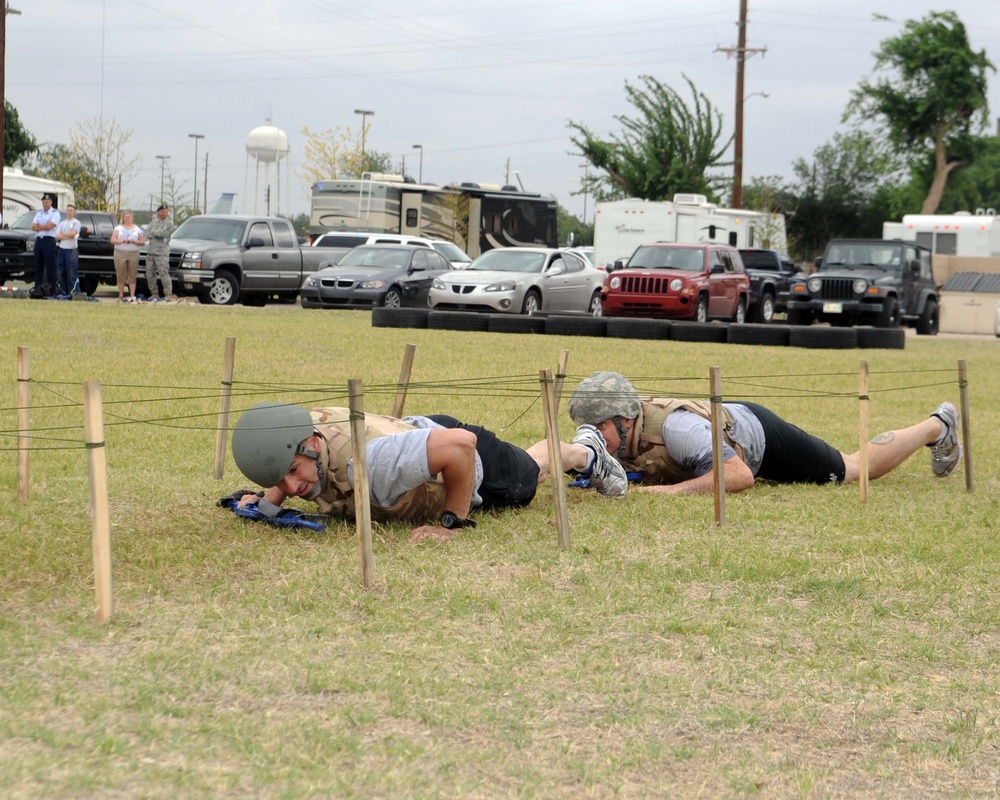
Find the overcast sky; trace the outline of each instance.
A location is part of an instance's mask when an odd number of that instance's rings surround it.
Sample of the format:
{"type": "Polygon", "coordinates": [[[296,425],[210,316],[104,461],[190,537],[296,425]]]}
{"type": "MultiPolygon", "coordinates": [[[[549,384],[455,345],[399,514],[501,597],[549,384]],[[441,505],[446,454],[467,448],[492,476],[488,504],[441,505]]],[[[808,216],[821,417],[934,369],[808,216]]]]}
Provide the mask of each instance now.
{"type": "MultiPolygon", "coordinates": [[[[124,190],[130,203],[143,208],[160,188],[160,155],[170,155],[169,168],[190,193],[195,169],[195,141],[187,135],[199,132],[199,185],[203,184],[204,154],[209,153],[208,194],[211,203],[222,192],[237,192],[236,210],[253,211],[254,164],[247,168],[246,136],[268,119],[288,135],[290,154],[290,213],[308,212],[308,188],[296,176],[305,155],[303,129],[360,128],[355,109],[373,110],[366,146],[406,160],[407,173],[417,176],[420,155],[411,145],[422,144],[424,181],[504,183],[509,163],[527,190],[555,196],[568,210],[582,215],[585,198],[569,194],[579,188],[583,159],[571,153],[567,120],[581,121],[599,135],[619,130],[613,116],[633,110],[624,100],[624,85],[647,73],[685,93],[684,74],[722,110],[728,135],[733,125],[735,62],[719,49],[737,44],[739,0],[508,0],[503,4],[478,0],[280,0],[8,0],[22,15],[7,17],[6,96],[38,141],[67,142],[69,130],[85,119],[102,116],[134,131],[129,148],[140,157],[141,172],[124,190]]],[[[810,155],[843,127],[840,118],[851,91],[873,68],[872,52],[907,19],[918,19],[943,4],[919,0],[749,0],[748,47],[768,49],[745,65],[745,182],[760,175],[790,175],[793,160],[810,155]]],[[[949,0],[969,32],[972,45],[1000,66],[999,0],[949,0]]],[[[990,80],[991,116],[1000,116],[1000,76],[990,80]]]]}

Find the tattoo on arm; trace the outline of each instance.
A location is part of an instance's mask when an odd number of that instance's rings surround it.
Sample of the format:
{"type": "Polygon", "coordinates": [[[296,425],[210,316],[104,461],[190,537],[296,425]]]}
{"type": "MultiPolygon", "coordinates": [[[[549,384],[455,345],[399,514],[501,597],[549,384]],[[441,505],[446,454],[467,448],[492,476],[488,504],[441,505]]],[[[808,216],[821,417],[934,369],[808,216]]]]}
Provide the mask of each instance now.
{"type": "Polygon", "coordinates": [[[871,441],[871,444],[876,445],[884,445],[891,444],[895,439],[895,433],[890,431],[876,435],[871,441]]]}

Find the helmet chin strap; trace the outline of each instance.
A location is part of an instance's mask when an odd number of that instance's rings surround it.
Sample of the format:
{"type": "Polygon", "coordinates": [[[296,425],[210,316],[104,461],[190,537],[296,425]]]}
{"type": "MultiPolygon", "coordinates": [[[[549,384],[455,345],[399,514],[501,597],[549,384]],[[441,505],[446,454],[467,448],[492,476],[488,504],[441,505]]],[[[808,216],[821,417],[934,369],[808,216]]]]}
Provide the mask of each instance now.
{"type": "Polygon", "coordinates": [[[303,443],[299,443],[296,448],[296,454],[301,454],[306,456],[315,460],[317,469],[318,480],[306,496],[305,499],[312,500],[319,495],[325,482],[325,471],[320,454],[318,451],[306,447],[303,443]]]}
{"type": "Polygon", "coordinates": [[[612,418],[613,423],[619,436],[619,445],[614,454],[615,459],[620,461],[626,452],[628,432],[624,427],[620,415],[612,418]]]}

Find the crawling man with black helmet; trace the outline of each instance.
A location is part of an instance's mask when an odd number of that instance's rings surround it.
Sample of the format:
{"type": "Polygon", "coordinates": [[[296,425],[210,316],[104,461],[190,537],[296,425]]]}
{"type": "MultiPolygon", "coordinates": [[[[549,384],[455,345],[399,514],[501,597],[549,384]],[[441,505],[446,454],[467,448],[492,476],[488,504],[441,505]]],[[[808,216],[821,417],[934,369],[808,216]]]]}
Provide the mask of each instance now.
{"type": "MultiPolygon", "coordinates": [[[[584,429],[596,430],[607,443],[608,450],[628,471],[641,473],[644,491],[666,494],[689,494],[713,492],[713,453],[709,403],[701,401],[647,397],[641,398],[631,382],[618,372],[603,371],[592,374],[575,388],[568,405],[569,416],[584,429]]],[[[858,480],[860,473],[860,453],[846,454],[778,417],[775,413],[753,402],[723,403],[725,423],[723,453],[725,491],[734,493],[753,487],[756,477],[780,483],[846,483],[858,480]]],[[[959,414],[955,405],[945,401],[922,422],[903,429],[877,435],[869,448],[869,476],[874,479],[892,471],[923,446],[930,448],[932,474],[943,478],[955,470],[962,456],[958,438],[959,414]]]]}
{"type": "MultiPolygon", "coordinates": [[[[392,519],[434,523],[416,527],[409,541],[450,539],[460,528],[476,526],[468,516],[473,509],[514,508],[529,504],[539,484],[549,476],[548,444],[542,441],[525,450],[501,440],[481,426],[466,424],[446,415],[416,416],[399,419],[382,415],[365,414],[366,444],[372,518],[377,521],[392,519]]],[[[309,411],[297,405],[271,402],[257,405],[244,412],[233,429],[232,450],[237,466],[246,477],[267,489],[262,497],[247,493],[240,505],[257,502],[262,513],[275,513],[289,495],[315,501],[323,513],[349,518],[355,517],[354,477],[349,409],[343,408],[317,408],[309,411]]],[[[561,445],[564,469],[594,478],[592,466],[599,456],[585,444],[561,445]]],[[[624,484],[624,471],[617,466],[624,484]]],[[[600,493],[599,478],[594,482],[600,493]]]]}

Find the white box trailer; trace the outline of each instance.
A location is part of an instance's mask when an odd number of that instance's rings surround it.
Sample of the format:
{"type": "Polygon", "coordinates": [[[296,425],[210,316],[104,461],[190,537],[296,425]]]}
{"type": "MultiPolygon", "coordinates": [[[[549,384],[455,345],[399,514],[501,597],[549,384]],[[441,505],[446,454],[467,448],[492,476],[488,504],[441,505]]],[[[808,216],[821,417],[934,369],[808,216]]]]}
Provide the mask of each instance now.
{"type": "Polygon", "coordinates": [[[57,198],[54,204],[60,210],[75,202],[73,189],[64,183],[24,174],[20,168],[3,167],[3,223],[8,225],[12,224],[27,211],[35,211],[41,208],[42,194],[51,193],[57,198]]]}
{"type": "Polygon", "coordinates": [[[594,243],[594,264],[601,268],[630,256],[638,246],[654,242],[719,242],[742,248],[767,248],[782,251],[786,249],[785,221],[783,215],[739,209],[720,208],[699,194],[676,194],[672,201],[650,201],[636,198],[598,203],[595,212],[594,243]]]}
{"type": "Polygon", "coordinates": [[[927,248],[934,254],[957,256],[1000,257],[1000,222],[992,209],[978,209],[976,213],[962,212],[946,215],[922,215],[918,214],[904,215],[902,222],[887,221],[883,225],[883,238],[908,240],[927,248]]]}

